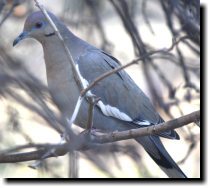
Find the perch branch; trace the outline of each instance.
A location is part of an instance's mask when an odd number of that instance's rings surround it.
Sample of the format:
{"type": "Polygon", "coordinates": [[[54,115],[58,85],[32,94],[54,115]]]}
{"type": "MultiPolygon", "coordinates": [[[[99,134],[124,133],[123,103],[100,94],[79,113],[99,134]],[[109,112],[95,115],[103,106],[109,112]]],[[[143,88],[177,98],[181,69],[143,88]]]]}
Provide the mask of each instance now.
{"type": "MultiPolygon", "coordinates": [[[[165,131],[175,129],[181,127],[190,123],[199,121],[200,117],[200,111],[195,111],[190,114],[171,120],[170,121],[151,126],[119,132],[105,133],[96,133],[92,134],[89,138],[89,142],[85,139],[79,139],[82,140],[82,141],[75,150],[79,150],[83,148],[89,148],[84,146],[94,145],[91,143],[97,144],[101,144],[118,141],[122,140],[135,138],[141,136],[147,136],[156,134],[165,131]]],[[[43,145],[43,148],[36,150],[37,151],[18,153],[11,153],[7,151],[1,151],[0,154],[0,163],[11,163],[20,162],[24,161],[37,160],[41,159],[46,152],[50,148],[54,147],[54,153],[50,154],[46,158],[65,155],[68,151],[69,153],[69,148],[68,144],[64,143],[65,144],[60,144],[49,146],[49,144],[47,144],[43,145]]],[[[87,139],[87,135],[82,134],[78,135],[82,137],[85,136],[87,139]]],[[[22,145],[21,147],[17,147],[17,150],[24,148],[22,145]]],[[[13,147],[12,152],[14,152],[14,148],[13,147]]],[[[40,146],[40,144],[38,148],[42,147],[40,146]]],[[[27,147],[28,149],[28,144],[27,147]]]]}

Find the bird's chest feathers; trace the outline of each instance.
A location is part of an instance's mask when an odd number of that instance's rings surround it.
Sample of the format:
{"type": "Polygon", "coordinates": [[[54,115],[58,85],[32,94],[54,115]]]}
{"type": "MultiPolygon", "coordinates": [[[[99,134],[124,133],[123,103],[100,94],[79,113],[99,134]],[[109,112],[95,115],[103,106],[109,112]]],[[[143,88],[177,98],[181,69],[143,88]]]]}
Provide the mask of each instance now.
{"type": "Polygon", "coordinates": [[[44,49],[44,55],[47,73],[48,85],[52,80],[55,82],[64,82],[69,81],[67,82],[73,81],[73,76],[71,66],[66,53],[65,54],[65,50],[60,45],[54,46],[56,45],[47,45],[44,49]]]}
{"type": "Polygon", "coordinates": [[[75,101],[79,94],[79,89],[75,82],[71,66],[65,51],[62,47],[63,46],[47,46],[49,47],[44,49],[44,56],[45,60],[48,86],[51,93],[53,95],[57,98],[66,98],[66,95],[70,96],[74,99],[75,97],[75,101]]]}

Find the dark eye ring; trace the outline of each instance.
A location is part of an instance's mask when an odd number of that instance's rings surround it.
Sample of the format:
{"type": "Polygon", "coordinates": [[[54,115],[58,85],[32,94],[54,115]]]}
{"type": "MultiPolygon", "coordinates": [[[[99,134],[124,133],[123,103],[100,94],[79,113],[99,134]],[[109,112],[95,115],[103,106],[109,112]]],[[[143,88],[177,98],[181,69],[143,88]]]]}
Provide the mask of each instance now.
{"type": "Polygon", "coordinates": [[[37,22],[35,25],[36,28],[41,28],[43,24],[42,22],[37,22]]]}

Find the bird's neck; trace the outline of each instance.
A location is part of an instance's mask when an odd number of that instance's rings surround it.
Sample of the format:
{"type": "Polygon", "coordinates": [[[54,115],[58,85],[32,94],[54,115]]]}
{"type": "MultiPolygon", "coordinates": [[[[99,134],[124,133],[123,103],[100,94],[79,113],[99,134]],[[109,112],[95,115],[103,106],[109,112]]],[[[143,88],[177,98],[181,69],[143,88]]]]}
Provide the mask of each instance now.
{"type": "Polygon", "coordinates": [[[56,79],[57,77],[57,76],[61,75],[62,79],[67,79],[67,77],[69,81],[73,79],[73,76],[71,66],[66,52],[61,42],[56,38],[51,38],[51,40],[52,41],[43,43],[44,57],[46,66],[47,74],[52,79],[56,79]]]}

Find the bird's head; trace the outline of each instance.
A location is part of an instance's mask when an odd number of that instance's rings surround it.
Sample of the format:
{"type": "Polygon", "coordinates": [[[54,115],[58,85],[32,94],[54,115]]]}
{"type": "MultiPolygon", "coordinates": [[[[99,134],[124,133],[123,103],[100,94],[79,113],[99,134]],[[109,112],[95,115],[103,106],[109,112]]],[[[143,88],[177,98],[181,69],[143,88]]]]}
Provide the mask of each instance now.
{"type": "MultiPolygon", "coordinates": [[[[40,10],[29,15],[26,20],[24,26],[23,32],[14,40],[13,45],[14,46],[24,39],[29,38],[33,38],[39,41],[40,42],[44,41],[47,38],[55,35],[55,31],[54,30],[47,20],[45,16],[40,10]]],[[[50,16],[54,23],[57,23],[57,19],[52,13],[48,12],[49,17],[50,16]]]]}

